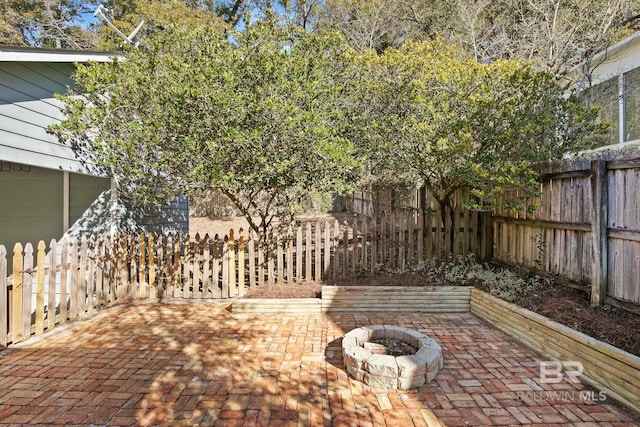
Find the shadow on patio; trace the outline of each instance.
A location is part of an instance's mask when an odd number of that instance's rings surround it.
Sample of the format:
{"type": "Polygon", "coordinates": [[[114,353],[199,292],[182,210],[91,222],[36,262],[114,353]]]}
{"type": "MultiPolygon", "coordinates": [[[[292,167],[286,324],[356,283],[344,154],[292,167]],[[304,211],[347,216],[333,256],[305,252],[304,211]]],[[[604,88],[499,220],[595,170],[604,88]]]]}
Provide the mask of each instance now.
{"type": "Polygon", "coordinates": [[[114,307],[36,342],[29,343],[0,352],[0,423],[34,424],[173,425],[201,425],[426,426],[549,424],[576,425],[619,422],[631,426],[640,421],[614,406],[586,400],[566,399],[585,387],[569,383],[539,385],[534,381],[538,376],[538,357],[469,314],[367,314],[345,315],[241,315],[229,313],[223,304],[143,304],[114,307]],[[352,328],[372,324],[393,324],[415,329],[437,339],[443,347],[445,365],[432,384],[409,391],[392,391],[370,388],[347,377],[341,360],[340,337],[352,328]],[[534,399],[541,391],[565,393],[553,399],[534,399]]]}

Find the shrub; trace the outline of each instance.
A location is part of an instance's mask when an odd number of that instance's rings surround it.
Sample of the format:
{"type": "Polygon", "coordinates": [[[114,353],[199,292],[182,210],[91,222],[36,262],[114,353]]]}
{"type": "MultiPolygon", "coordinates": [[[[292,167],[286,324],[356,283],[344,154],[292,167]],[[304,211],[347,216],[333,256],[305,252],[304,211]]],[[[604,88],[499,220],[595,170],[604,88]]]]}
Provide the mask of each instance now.
{"type": "Polygon", "coordinates": [[[421,272],[435,283],[439,285],[476,286],[484,289],[493,295],[511,302],[516,302],[521,298],[538,290],[544,283],[546,279],[526,274],[520,271],[478,263],[473,256],[452,258],[445,262],[439,262],[433,261],[424,266],[421,272]]]}

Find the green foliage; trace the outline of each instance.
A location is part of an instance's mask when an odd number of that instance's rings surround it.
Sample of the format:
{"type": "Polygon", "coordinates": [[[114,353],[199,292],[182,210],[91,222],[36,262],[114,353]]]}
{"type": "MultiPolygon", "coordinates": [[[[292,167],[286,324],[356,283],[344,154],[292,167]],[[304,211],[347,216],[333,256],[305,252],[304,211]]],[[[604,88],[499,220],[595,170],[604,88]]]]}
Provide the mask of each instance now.
{"type": "Polygon", "coordinates": [[[234,32],[218,19],[198,17],[195,21],[165,23],[164,29],[146,37],[142,48],[126,50],[126,60],[80,66],[75,77],[83,97],[73,93],[62,97],[66,105],[67,120],[53,129],[88,162],[107,168],[117,179],[124,192],[140,203],[161,203],[177,195],[207,187],[218,189],[228,196],[247,218],[254,230],[264,232],[276,215],[285,225],[292,216],[291,207],[312,188],[318,191],[344,191],[356,179],[360,168],[352,144],[342,136],[344,121],[339,105],[345,77],[341,65],[346,48],[341,38],[333,34],[309,34],[294,28],[277,26],[269,21],[259,22],[242,32],[234,32]],[[254,223],[251,217],[260,216],[260,223],[254,223]]]}
{"type": "Polygon", "coordinates": [[[80,25],[83,14],[89,12],[95,5],[97,1],[67,0],[2,0],[0,4],[0,44],[34,46],[52,48],[87,49],[96,46],[95,34],[80,25]]]}
{"type": "Polygon", "coordinates": [[[482,64],[468,58],[454,47],[438,40],[433,42],[407,43],[400,49],[387,49],[380,56],[370,51],[360,53],[354,58],[358,79],[354,85],[352,108],[353,138],[369,159],[372,178],[393,176],[411,182],[424,184],[441,207],[450,206],[452,194],[461,187],[471,188],[472,199],[465,201],[470,209],[489,210],[497,207],[522,208],[522,202],[538,191],[537,173],[531,167],[537,162],[560,158],[565,153],[589,147],[598,135],[598,130],[593,124],[594,111],[585,108],[575,96],[567,96],[554,74],[534,70],[528,62],[502,60],[489,64],[482,64]]]}
{"type": "Polygon", "coordinates": [[[536,291],[545,283],[545,279],[509,269],[477,263],[473,256],[450,259],[446,262],[438,263],[434,261],[427,265],[421,272],[437,285],[454,286],[479,286],[488,290],[488,292],[507,301],[516,302],[523,297],[536,291]]]}

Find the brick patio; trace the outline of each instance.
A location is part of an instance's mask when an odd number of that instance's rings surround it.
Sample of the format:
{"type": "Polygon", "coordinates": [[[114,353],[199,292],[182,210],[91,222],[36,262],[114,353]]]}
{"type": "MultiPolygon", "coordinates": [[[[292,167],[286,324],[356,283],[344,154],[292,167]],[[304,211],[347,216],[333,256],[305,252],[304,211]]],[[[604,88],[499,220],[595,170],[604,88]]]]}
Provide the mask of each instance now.
{"type": "Polygon", "coordinates": [[[281,426],[448,426],[485,425],[640,426],[640,418],[610,403],[593,403],[583,386],[564,381],[558,384],[538,384],[538,357],[470,314],[396,315],[369,314],[339,315],[252,316],[232,314],[219,304],[151,304],[115,307],[36,342],[0,352],[0,424],[187,425],[244,426],[262,425],[281,426]],[[405,392],[372,389],[348,378],[343,369],[339,338],[350,329],[371,324],[392,324],[416,329],[438,340],[443,347],[444,367],[431,385],[405,392]]]}

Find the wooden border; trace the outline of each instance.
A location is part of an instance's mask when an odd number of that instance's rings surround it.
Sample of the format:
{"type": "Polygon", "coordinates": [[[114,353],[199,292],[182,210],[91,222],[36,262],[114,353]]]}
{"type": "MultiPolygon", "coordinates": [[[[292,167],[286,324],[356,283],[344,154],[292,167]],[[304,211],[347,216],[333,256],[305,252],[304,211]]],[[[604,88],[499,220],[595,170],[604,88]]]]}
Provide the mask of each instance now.
{"type": "Polygon", "coordinates": [[[454,286],[322,286],[322,313],[380,312],[395,313],[453,313],[466,312],[470,310],[471,287],[454,286]]]}
{"type": "Polygon", "coordinates": [[[321,314],[321,307],[322,301],[318,298],[293,298],[291,299],[240,299],[233,302],[231,306],[231,312],[238,314],[271,314],[275,313],[282,314],[321,314]]]}
{"type": "Polygon", "coordinates": [[[585,368],[580,378],[585,383],[606,392],[607,396],[622,403],[640,414],[640,357],[634,355],[602,342],[558,323],[538,314],[504,301],[474,288],[471,293],[471,313],[486,321],[499,330],[507,334],[548,360],[563,361],[580,361],[585,368]]]}

